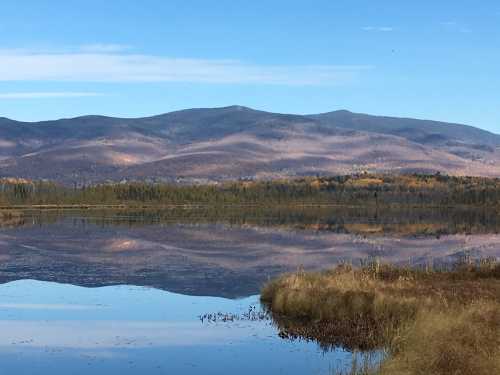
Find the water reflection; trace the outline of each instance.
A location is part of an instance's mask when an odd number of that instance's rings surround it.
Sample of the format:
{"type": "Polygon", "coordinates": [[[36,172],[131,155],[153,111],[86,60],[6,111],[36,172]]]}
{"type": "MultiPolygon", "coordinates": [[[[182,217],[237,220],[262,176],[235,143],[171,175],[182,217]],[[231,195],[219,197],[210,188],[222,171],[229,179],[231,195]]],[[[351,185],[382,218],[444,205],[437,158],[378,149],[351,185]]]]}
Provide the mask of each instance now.
{"type": "Polygon", "coordinates": [[[313,270],[329,267],[339,262],[357,262],[368,257],[380,257],[384,262],[417,264],[453,262],[465,253],[480,257],[496,257],[500,256],[499,214],[491,211],[429,210],[376,210],[366,211],[332,208],[320,209],[253,211],[173,211],[57,212],[29,213],[22,215],[21,224],[0,229],[0,282],[24,279],[33,279],[87,286],[101,286],[123,284],[150,286],[182,294],[219,296],[234,298],[257,294],[263,282],[278,274],[302,268],[313,270]]]}
{"type": "Polygon", "coordinates": [[[262,373],[311,374],[327,374],[332,366],[350,366],[352,354],[341,350],[324,353],[314,343],[284,341],[279,338],[270,322],[265,320],[250,320],[228,323],[201,323],[197,317],[207,311],[230,311],[236,313],[248,311],[250,305],[258,308],[258,297],[254,296],[239,300],[231,300],[222,298],[185,296],[148,288],[117,286],[92,289],[52,283],[25,280],[0,285],[1,304],[0,309],[0,358],[3,373],[30,374],[86,374],[90,371],[96,374],[123,373],[175,373],[192,374],[202,372],[208,374],[236,373],[249,374],[262,373]]]}
{"type": "Polygon", "coordinates": [[[257,294],[263,282],[281,273],[303,268],[313,270],[329,267],[340,262],[358,263],[362,259],[378,257],[387,262],[438,265],[455,261],[465,253],[478,257],[500,257],[499,216],[497,212],[467,210],[377,210],[365,211],[330,208],[324,209],[251,211],[240,210],[216,211],[107,211],[30,213],[23,215],[19,225],[5,227],[0,230],[0,282],[24,279],[36,279],[91,287],[122,284],[149,286],[178,293],[236,298],[257,294]]]}
{"type": "Polygon", "coordinates": [[[500,257],[499,212],[485,210],[357,209],[331,207],[299,209],[258,209],[181,210],[26,212],[1,213],[0,224],[0,360],[2,373],[29,374],[135,374],[141,371],[145,373],[220,374],[224,373],[327,374],[334,368],[348,368],[357,355],[338,347],[364,349],[360,345],[331,341],[317,343],[279,338],[309,337],[300,326],[277,320],[254,319],[199,319],[199,316],[236,316],[260,309],[257,295],[262,284],[271,277],[300,268],[318,270],[343,262],[357,263],[366,258],[378,257],[391,263],[436,264],[453,262],[465,253],[478,257],[500,257]]]}

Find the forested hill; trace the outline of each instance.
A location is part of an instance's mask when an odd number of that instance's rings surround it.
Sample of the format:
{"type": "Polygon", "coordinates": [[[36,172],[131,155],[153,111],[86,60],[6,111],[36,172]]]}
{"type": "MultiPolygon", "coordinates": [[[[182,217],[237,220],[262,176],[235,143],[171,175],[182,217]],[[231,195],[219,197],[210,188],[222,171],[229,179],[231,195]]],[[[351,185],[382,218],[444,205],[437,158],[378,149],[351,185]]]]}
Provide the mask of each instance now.
{"type": "Polygon", "coordinates": [[[239,106],[221,108],[189,109],[146,118],[128,119],[99,116],[90,116],[33,123],[15,121],[0,117],[0,177],[10,177],[55,180],[69,185],[126,180],[168,182],[178,181],[195,182],[222,181],[241,179],[262,179],[322,175],[343,175],[362,172],[379,173],[440,173],[454,175],[500,176],[500,136],[471,126],[402,118],[380,117],[341,111],[305,116],[265,112],[239,106]]]}

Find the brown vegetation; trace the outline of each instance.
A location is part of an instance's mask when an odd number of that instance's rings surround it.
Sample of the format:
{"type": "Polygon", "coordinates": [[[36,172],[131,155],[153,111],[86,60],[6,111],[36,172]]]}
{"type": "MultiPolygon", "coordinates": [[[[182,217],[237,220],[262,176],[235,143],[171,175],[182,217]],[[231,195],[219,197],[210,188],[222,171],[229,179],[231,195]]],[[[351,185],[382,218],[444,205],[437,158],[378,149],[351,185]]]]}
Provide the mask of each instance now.
{"type": "Polygon", "coordinates": [[[500,264],[492,260],[485,260],[477,264],[462,263],[452,270],[443,270],[399,268],[373,262],[359,269],[344,265],[327,272],[315,273],[300,272],[283,276],[270,282],[263,288],[261,298],[270,309],[284,337],[303,337],[317,340],[323,347],[340,346],[355,350],[385,350],[389,354],[376,371],[381,374],[500,374],[500,264]]]}

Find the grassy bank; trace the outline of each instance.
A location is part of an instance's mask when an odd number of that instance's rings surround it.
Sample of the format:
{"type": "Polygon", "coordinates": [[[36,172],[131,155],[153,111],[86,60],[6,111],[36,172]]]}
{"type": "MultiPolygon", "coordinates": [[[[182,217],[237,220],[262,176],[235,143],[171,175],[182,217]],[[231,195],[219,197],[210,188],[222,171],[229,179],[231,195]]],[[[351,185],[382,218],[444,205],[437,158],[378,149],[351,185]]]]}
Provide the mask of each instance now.
{"type": "Polygon", "coordinates": [[[492,260],[485,260],[478,264],[461,264],[450,270],[439,270],[401,268],[373,263],[358,269],[347,266],[341,266],[329,271],[318,273],[299,272],[283,276],[270,282],[263,288],[261,298],[270,309],[284,337],[299,337],[317,340],[324,348],[340,346],[355,350],[383,350],[388,354],[375,373],[382,374],[500,374],[500,264],[492,260]]]}

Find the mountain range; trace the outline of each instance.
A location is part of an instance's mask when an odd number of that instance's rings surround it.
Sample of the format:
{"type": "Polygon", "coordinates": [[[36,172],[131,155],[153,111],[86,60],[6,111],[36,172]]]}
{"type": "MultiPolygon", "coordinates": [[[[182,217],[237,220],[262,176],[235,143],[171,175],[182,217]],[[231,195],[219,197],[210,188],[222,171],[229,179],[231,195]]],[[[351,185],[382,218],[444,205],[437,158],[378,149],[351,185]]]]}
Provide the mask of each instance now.
{"type": "Polygon", "coordinates": [[[453,175],[500,176],[500,135],[471,126],[424,120],[376,116],[354,113],[344,110],[312,115],[298,115],[264,112],[240,106],[188,109],[145,118],[119,118],[99,116],[90,116],[39,122],[20,122],[0,117],[0,177],[16,177],[38,179],[50,179],[66,183],[84,183],[131,180],[203,182],[234,179],[275,178],[311,175],[332,175],[358,173],[364,171],[382,173],[443,173],[453,175]]]}

